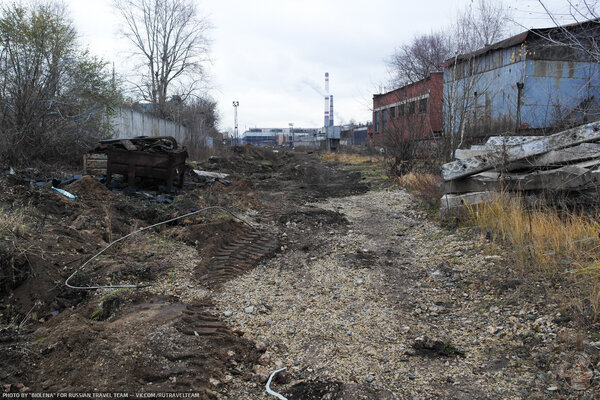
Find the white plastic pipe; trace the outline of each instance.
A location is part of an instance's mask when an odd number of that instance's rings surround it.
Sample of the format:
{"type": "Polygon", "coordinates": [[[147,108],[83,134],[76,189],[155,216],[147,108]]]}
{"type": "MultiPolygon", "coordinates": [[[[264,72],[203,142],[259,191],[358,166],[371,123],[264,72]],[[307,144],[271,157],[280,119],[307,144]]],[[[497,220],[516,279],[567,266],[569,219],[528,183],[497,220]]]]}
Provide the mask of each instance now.
{"type": "Polygon", "coordinates": [[[273,372],[270,376],[266,384],[266,389],[267,393],[276,397],[281,400],[287,400],[285,397],[280,394],[275,392],[270,389],[270,384],[274,376],[278,373],[282,371],[286,370],[286,367],[280,369],[273,372]]]}

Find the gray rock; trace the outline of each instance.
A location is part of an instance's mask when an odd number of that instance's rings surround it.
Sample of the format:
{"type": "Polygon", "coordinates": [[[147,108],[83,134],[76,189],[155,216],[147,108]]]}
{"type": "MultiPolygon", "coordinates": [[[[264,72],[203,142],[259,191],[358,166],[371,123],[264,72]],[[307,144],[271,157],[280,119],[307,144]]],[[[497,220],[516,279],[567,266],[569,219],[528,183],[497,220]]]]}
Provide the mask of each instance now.
{"type": "Polygon", "coordinates": [[[255,311],[255,307],[253,306],[249,306],[244,309],[244,310],[246,313],[251,314],[255,311]]]}
{"type": "Polygon", "coordinates": [[[225,311],[224,313],[223,311],[223,316],[228,317],[232,316],[233,312],[231,311],[225,311]]]}
{"type": "Polygon", "coordinates": [[[255,345],[256,350],[260,352],[262,352],[266,351],[267,347],[267,345],[263,342],[256,342],[255,345]]]}

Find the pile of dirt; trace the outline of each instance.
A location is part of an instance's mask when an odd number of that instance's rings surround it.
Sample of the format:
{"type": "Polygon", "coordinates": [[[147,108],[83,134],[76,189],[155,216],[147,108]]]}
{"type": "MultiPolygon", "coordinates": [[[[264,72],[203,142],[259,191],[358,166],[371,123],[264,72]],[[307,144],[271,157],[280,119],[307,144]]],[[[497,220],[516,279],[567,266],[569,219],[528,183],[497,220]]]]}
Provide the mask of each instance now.
{"type": "Polygon", "coordinates": [[[27,276],[2,297],[1,312],[5,321],[10,316],[10,322],[21,324],[25,322],[27,327],[38,322],[37,319],[43,318],[52,313],[77,305],[85,296],[85,292],[68,290],[64,285],[64,281],[77,266],[84,261],[86,256],[99,248],[100,244],[91,240],[84,234],[80,234],[74,230],[57,227],[51,227],[43,230],[28,242],[18,243],[13,260],[21,260],[23,269],[27,272],[27,276]],[[25,319],[28,314],[31,320],[25,319]]]}
{"type": "Polygon", "coordinates": [[[211,379],[224,380],[226,374],[240,373],[241,368],[251,368],[259,356],[252,343],[232,332],[215,316],[206,311],[208,304],[200,302],[188,305],[178,302],[176,298],[142,293],[129,297],[107,318],[100,320],[90,319],[90,306],[64,313],[36,331],[36,342],[31,345],[32,352],[39,355],[35,371],[28,383],[32,391],[70,391],[85,392],[91,389],[107,392],[182,392],[191,391],[200,393],[200,399],[210,399],[211,379]]]}
{"type": "Polygon", "coordinates": [[[103,201],[112,199],[113,195],[111,191],[102,184],[96,179],[88,175],[86,175],[80,179],[66,186],[65,190],[83,199],[103,201]]]}
{"type": "Polygon", "coordinates": [[[25,281],[30,275],[30,270],[29,263],[26,256],[23,254],[15,251],[14,244],[9,241],[0,241],[0,297],[8,293],[13,289],[17,287],[25,281]]]}
{"type": "Polygon", "coordinates": [[[35,337],[30,333],[24,333],[23,330],[8,327],[0,329],[0,380],[3,384],[1,387],[4,391],[12,389],[12,385],[22,384],[24,382],[29,382],[33,375],[31,370],[31,366],[36,364],[37,360],[37,355],[32,353],[28,347],[28,343],[35,337]]]}
{"type": "MultiPolygon", "coordinates": [[[[298,205],[314,199],[364,192],[368,189],[361,176],[324,165],[312,156],[273,149],[242,146],[200,164],[198,168],[232,173],[226,184],[217,183],[207,186],[189,185],[180,190],[171,205],[160,204],[111,192],[96,179],[85,176],[69,184],[64,180],[64,189],[78,197],[75,202],[55,192],[37,176],[0,174],[0,185],[15,196],[0,196],[0,203],[13,202],[13,198],[26,199],[32,211],[30,233],[17,241],[9,252],[0,253],[0,265],[19,266],[20,275],[1,294],[0,319],[14,328],[0,331],[0,360],[0,384],[28,386],[31,391],[100,391],[199,392],[201,398],[216,398],[214,392],[227,391],[225,382],[252,379],[259,355],[248,335],[230,330],[220,316],[209,312],[209,293],[217,293],[234,278],[250,270],[282,248],[275,236],[290,225],[297,225],[298,237],[306,230],[320,231],[332,227],[345,227],[347,222],[342,214],[298,205]],[[83,291],[66,288],[64,279],[110,242],[141,227],[160,222],[209,205],[245,208],[261,229],[253,229],[223,213],[201,214],[147,231],[115,246],[88,265],[72,282],[84,286],[92,284],[151,284],[149,288],[120,291],[83,291]]],[[[319,392],[319,387],[297,388],[301,399],[319,392]]],[[[46,171],[43,176],[58,176],[55,171],[46,171]]],[[[327,384],[334,394],[339,388],[327,384]]]]}
{"type": "Polygon", "coordinates": [[[360,399],[381,400],[389,400],[397,398],[388,391],[382,390],[378,390],[367,384],[345,384],[335,381],[317,380],[301,381],[294,385],[287,390],[285,394],[288,400],[321,400],[325,399],[334,400],[360,399]]]}
{"type": "Polygon", "coordinates": [[[291,162],[295,156],[288,152],[266,148],[257,147],[249,145],[235,147],[228,153],[221,156],[211,156],[204,162],[200,164],[201,168],[206,170],[223,172],[233,174],[237,176],[241,175],[260,180],[269,178],[291,162]]]}
{"type": "Polygon", "coordinates": [[[363,178],[360,172],[349,172],[340,170],[326,166],[319,166],[312,164],[307,164],[298,169],[299,177],[303,184],[300,189],[310,190],[314,199],[322,199],[330,197],[341,197],[366,193],[369,189],[368,183],[363,181],[363,178]]]}
{"type": "Polygon", "coordinates": [[[303,381],[292,386],[286,393],[286,397],[290,400],[321,400],[326,398],[333,400],[342,400],[341,394],[342,390],[342,382],[316,381],[303,381]]]}
{"type": "Polygon", "coordinates": [[[342,226],[350,224],[344,215],[334,211],[313,207],[304,207],[282,215],[279,218],[279,223],[288,225],[292,223],[297,224],[303,224],[304,226],[321,227],[325,228],[333,226],[342,226]]]}

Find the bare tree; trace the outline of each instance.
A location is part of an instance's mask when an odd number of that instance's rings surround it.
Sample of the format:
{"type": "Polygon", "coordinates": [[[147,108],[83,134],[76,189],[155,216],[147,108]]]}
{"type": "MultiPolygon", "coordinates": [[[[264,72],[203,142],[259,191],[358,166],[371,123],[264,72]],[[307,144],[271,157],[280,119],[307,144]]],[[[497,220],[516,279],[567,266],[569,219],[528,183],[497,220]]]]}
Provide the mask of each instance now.
{"type": "Polygon", "coordinates": [[[500,40],[508,33],[507,23],[510,19],[510,13],[508,9],[501,1],[493,0],[478,0],[461,11],[451,25],[441,30],[427,34],[416,35],[411,41],[398,47],[387,62],[392,78],[392,86],[397,87],[416,82],[426,78],[433,72],[442,71],[442,63],[455,55],[471,52],[500,40]]]}
{"type": "Polygon", "coordinates": [[[600,1],[596,0],[566,0],[567,8],[567,12],[561,12],[560,18],[547,1],[537,0],[555,25],[556,29],[543,31],[542,38],[547,42],[549,46],[561,46],[571,48],[576,54],[574,55],[600,64],[600,19],[600,1]],[[586,24],[580,29],[567,29],[566,23],[586,24]]]}
{"type": "Polygon", "coordinates": [[[451,39],[451,50],[455,53],[462,54],[474,51],[492,44],[501,40],[509,33],[508,23],[511,19],[511,14],[509,10],[502,1],[494,0],[477,0],[473,5],[465,8],[457,17],[455,21],[450,27],[447,33],[451,39]]]}
{"type": "Polygon", "coordinates": [[[61,4],[46,2],[46,3],[16,4],[0,7],[0,159],[6,160],[15,165],[39,160],[50,161],[74,161],[85,148],[109,131],[107,112],[121,100],[115,83],[106,67],[106,63],[78,48],[76,31],[68,18],[66,9],[61,4]]]}
{"type": "Polygon", "coordinates": [[[165,116],[168,96],[176,94],[184,101],[199,88],[199,84],[205,81],[204,65],[208,61],[209,47],[208,33],[210,25],[207,19],[200,16],[193,0],[114,0],[114,4],[124,23],[123,34],[133,46],[135,56],[140,60],[139,69],[140,75],[134,84],[143,99],[152,103],[156,112],[161,116],[165,116]]]}
{"type": "Polygon", "coordinates": [[[415,36],[411,42],[402,45],[398,47],[388,62],[388,67],[391,71],[392,75],[392,83],[396,87],[414,83],[427,78],[431,73],[440,71],[442,63],[447,59],[452,56],[451,42],[444,31],[439,31],[415,36]]]}

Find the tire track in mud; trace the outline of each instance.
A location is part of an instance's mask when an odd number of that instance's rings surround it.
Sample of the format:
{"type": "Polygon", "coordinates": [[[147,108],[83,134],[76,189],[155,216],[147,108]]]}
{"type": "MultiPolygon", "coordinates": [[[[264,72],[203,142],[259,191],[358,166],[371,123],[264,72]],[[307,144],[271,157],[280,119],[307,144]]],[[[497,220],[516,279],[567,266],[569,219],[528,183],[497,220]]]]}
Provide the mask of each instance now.
{"type": "Polygon", "coordinates": [[[278,248],[278,240],[266,233],[259,231],[247,230],[240,237],[229,243],[221,245],[216,251],[206,267],[198,272],[198,279],[205,286],[209,288],[217,288],[222,286],[222,284],[242,274],[255,267],[261,259],[270,255],[278,248]]]}
{"type": "Polygon", "coordinates": [[[230,331],[226,325],[221,320],[218,316],[206,310],[206,306],[192,305],[187,305],[186,309],[183,311],[183,315],[181,318],[181,323],[177,324],[176,327],[181,333],[191,336],[215,336],[220,333],[224,335],[228,334],[230,331]]]}

